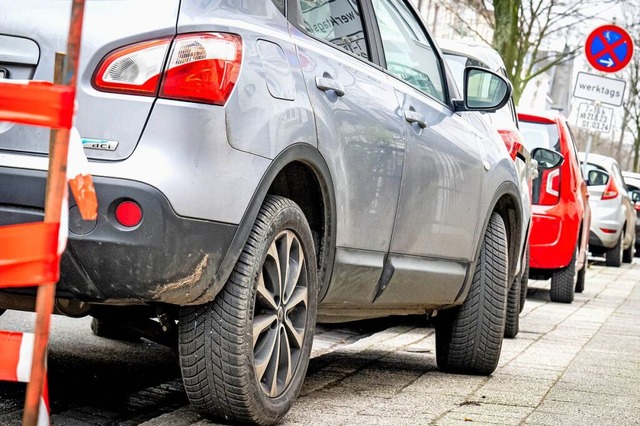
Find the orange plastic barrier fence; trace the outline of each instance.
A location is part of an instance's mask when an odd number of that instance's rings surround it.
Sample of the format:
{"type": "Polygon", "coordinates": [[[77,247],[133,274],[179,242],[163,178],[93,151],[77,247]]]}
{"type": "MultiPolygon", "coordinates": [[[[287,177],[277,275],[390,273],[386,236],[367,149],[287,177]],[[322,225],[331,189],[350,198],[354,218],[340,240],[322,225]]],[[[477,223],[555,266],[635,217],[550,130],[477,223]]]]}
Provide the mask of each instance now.
{"type": "Polygon", "coordinates": [[[4,226],[0,227],[0,287],[17,287],[32,286],[43,283],[56,283],[59,278],[59,266],[58,243],[59,223],[36,222],[4,226]]]}
{"type": "Polygon", "coordinates": [[[37,81],[0,81],[0,121],[8,121],[23,124],[28,124],[53,128],[64,129],[71,129],[74,110],[75,88],[64,85],[55,85],[49,82],[37,81]]]}

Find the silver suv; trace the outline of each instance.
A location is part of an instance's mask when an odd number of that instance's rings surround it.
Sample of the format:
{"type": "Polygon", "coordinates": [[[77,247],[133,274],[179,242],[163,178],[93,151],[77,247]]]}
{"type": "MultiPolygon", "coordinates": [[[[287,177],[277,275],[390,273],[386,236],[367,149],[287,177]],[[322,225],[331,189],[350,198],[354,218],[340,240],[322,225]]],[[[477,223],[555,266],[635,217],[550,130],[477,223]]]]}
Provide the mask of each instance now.
{"type": "MultiPolygon", "coordinates": [[[[285,415],[300,390],[307,368],[316,320],[332,322],[401,314],[436,315],[437,364],[445,371],[478,374],[493,373],[501,351],[508,287],[513,282],[522,244],[522,217],[519,182],[513,162],[497,132],[479,117],[479,111],[495,111],[511,96],[508,81],[485,69],[470,67],[465,72],[466,86],[478,89],[460,96],[436,45],[408,1],[401,0],[301,0],[252,2],[183,0],[87,1],[78,88],[77,125],[90,161],[100,205],[97,221],[82,221],[73,202],[69,212],[70,241],[62,262],[62,277],[57,288],[57,313],[98,318],[94,332],[122,330],[178,346],[185,390],[193,406],[206,417],[227,422],[275,423],[285,415]]],[[[64,48],[69,9],[40,0],[3,4],[0,67],[5,78],[52,80],[54,52],[64,48]]],[[[0,224],[40,219],[47,161],[48,131],[5,124],[0,129],[0,224]]],[[[0,308],[19,309],[34,299],[32,291],[0,294],[0,308]]]]}

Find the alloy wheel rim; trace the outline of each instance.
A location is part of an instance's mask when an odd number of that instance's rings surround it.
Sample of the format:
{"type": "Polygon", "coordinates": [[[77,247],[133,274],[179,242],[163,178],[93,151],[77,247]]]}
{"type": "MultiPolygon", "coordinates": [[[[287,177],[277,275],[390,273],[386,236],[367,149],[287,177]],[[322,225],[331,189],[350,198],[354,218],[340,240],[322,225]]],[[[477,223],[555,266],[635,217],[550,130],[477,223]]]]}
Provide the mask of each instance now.
{"type": "Polygon", "coordinates": [[[253,360],[256,377],[263,392],[269,397],[277,397],[285,391],[293,378],[301,356],[306,330],[308,303],[308,285],[305,256],[299,239],[293,232],[286,230],[279,233],[270,245],[258,276],[256,297],[253,320],[253,360]]]}

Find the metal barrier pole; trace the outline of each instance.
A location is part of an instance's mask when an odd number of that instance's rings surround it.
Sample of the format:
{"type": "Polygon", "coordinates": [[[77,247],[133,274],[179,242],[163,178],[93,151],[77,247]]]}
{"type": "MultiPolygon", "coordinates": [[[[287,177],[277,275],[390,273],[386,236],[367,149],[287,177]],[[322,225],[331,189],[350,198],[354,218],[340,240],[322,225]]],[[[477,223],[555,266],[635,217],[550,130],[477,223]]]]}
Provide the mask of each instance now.
{"type": "MultiPolygon", "coordinates": [[[[55,293],[55,282],[38,286],[36,302],[35,342],[34,347],[30,380],[27,386],[23,419],[23,425],[36,425],[38,421],[38,412],[46,374],[46,358],[50,327],[50,321],[54,303],[55,293]]],[[[47,186],[45,205],[45,222],[60,222],[62,203],[67,183],[66,167],[68,150],[69,129],[52,129],[51,139],[55,142],[50,147],[47,186]]],[[[62,83],[76,88],[78,61],[84,13],[84,0],[73,0],[67,47],[67,60],[62,77],[62,83]]]]}

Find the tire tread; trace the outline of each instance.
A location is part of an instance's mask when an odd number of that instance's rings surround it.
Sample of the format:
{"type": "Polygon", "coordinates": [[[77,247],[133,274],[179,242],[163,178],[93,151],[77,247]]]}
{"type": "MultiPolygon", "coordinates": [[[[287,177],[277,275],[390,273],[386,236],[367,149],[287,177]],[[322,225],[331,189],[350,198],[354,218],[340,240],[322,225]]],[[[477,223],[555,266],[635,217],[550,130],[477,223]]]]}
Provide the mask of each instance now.
{"type": "Polygon", "coordinates": [[[436,336],[436,351],[438,365],[442,370],[455,373],[489,375],[495,370],[499,359],[505,326],[507,287],[507,249],[506,232],[503,220],[498,214],[494,213],[490,220],[480,253],[470,290],[463,305],[452,312],[443,314],[444,318],[438,321],[436,336]]]}
{"type": "MultiPolygon", "coordinates": [[[[243,349],[251,335],[244,333],[252,301],[248,298],[253,295],[253,282],[251,275],[254,269],[253,264],[260,255],[261,240],[267,236],[272,225],[271,221],[281,210],[294,208],[302,215],[296,204],[284,197],[268,196],[265,200],[239,259],[224,288],[212,302],[204,305],[183,308],[179,324],[179,348],[184,387],[192,405],[196,410],[210,419],[225,422],[253,424],[274,424],[288,411],[288,405],[283,413],[270,417],[252,396],[252,389],[255,385],[246,375],[246,355],[243,349]]],[[[306,366],[301,369],[304,375],[306,366]]]]}

